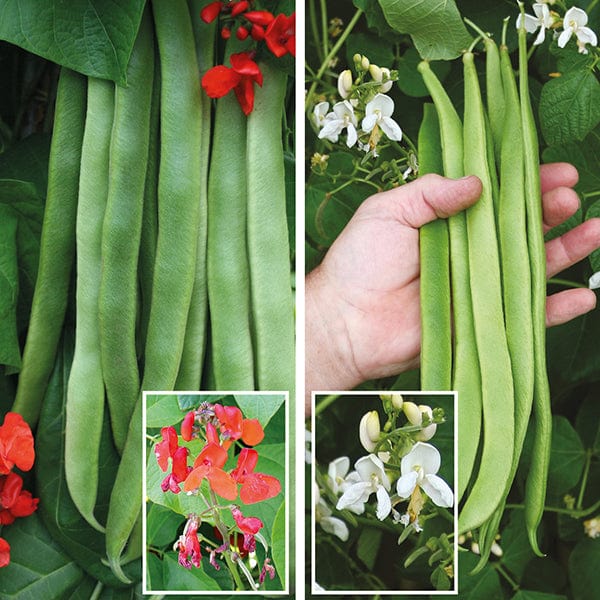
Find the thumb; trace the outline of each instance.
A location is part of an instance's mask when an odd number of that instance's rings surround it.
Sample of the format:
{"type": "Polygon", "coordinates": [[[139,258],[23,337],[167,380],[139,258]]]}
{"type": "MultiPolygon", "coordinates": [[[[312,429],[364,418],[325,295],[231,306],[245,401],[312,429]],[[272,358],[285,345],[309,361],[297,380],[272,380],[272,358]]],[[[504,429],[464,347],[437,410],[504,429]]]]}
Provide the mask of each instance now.
{"type": "Polygon", "coordinates": [[[381,194],[380,201],[384,201],[388,210],[392,210],[395,218],[404,224],[414,228],[418,228],[425,224],[438,218],[446,218],[463,210],[474,204],[480,197],[482,190],[482,185],[480,179],[473,175],[457,179],[451,179],[433,174],[428,174],[408,184],[381,194]]]}

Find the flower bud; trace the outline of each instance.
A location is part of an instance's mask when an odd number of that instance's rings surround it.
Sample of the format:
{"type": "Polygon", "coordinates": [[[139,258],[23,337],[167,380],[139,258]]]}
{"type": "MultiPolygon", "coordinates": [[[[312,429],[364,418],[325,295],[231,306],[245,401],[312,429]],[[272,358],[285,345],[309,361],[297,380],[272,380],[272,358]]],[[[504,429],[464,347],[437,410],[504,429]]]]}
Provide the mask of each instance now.
{"type": "Polygon", "coordinates": [[[359,436],[362,446],[369,452],[373,452],[376,446],[376,443],[379,439],[381,431],[378,412],[374,410],[364,414],[359,425],[359,436]]]}
{"type": "Polygon", "coordinates": [[[391,401],[394,408],[398,410],[402,410],[404,402],[403,399],[402,395],[398,393],[393,393],[395,394],[391,394],[391,401]]]}
{"type": "Polygon", "coordinates": [[[370,64],[370,63],[369,59],[365,56],[363,55],[361,58],[361,65],[362,69],[366,71],[369,70],[370,64]]]}
{"type": "Polygon", "coordinates": [[[381,69],[382,74],[382,78],[377,81],[383,81],[380,89],[380,93],[386,94],[393,86],[393,82],[391,79],[391,74],[389,69],[383,66],[381,69]]]}
{"type": "Polygon", "coordinates": [[[351,70],[347,69],[340,73],[337,84],[338,90],[339,95],[344,99],[348,97],[352,88],[353,81],[352,80],[352,75],[351,70]]]}
{"type": "Polygon", "coordinates": [[[361,65],[362,57],[359,53],[357,53],[353,55],[353,61],[357,68],[361,65]]]}
{"type": "MultiPolygon", "coordinates": [[[[417,441],[426,441],[432,438],[435,433],[437,428],[437,424],[433,423],[426,427],[416,434],[414,439],[417,441]]],[[[421,413],[426,413],[431,420],[432,417],[432,410],[430,406],[424,405],[419,405],[418,408],[421,413]]]]}
{"type": "Polygon", "coordinates": [[[422,416],[421,412],[416,404],[412,402],[408,401],[404,401],[403,404],[402,409],[409,422],[411,425],[420,426],[422,422],[422,416]]]}
{"type": "Polygon", "coordinates": [[[373,80],[377,82],[381,82],[383,78],[383,74],[382,69],[378,66],[374,64],[369,65],[369,72],[373,80]]]}

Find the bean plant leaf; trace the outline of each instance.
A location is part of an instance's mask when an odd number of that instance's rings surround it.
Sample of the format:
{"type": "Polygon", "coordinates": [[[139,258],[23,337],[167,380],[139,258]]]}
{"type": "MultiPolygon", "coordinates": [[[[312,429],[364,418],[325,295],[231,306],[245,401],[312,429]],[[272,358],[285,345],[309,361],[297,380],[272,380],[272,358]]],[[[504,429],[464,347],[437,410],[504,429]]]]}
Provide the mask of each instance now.
{"type": "Polygon", "coordinates": [[[18,337],[17,314],[18,294],[19,290],[17,248],[17,227],[18,223],[15,215],[10,212],[6,206],[0,205],[0,365],[5,365],[7,373],[19,372],[21,364],[21,355],[18,337]]]}
{"type": "Polygon", "coordinates": [[[579,408],[576,418],[576,429],[581,438],[584,447],[591,449],[595,453],[600,454],[600,403],[598,400],[598,384],[596,384],[582,403],[579,408]]]}
{"type": "Polygon", "coordinates": [[[207,558],[203,557],[200,568],[185,569],[179,564],[175,553],[171,552],[163,555],[162,566],[162,572],[164,589],[175,591],[219,591],[222,589],[217,582],[208,573],[208,569],[215,570],[209,563],[207,558]]]}
{"type": "Polygon", "coordinates": [[[241,410],[245,418],[252,419],[258,419],[264,429],[267,426],[270,420],[285,400],[285,395],[281,394],[235,394],[235,399],[236,403],[241,410]]]}
{"type": "Polygon", "coordinates": [[[41,3],[36,0],[5,0],[0,7],[0,38],[17,45],[28,51],[87,75],[112,80],[120,84],[126,84],[126,69],[140,23],[145,0],[131,0],[127,2],[115,2],[111,0],[74,0],[67,2],[60,0],[51,0],[41,3]]]}
{"type": "Polygon", "coordinates": [[[567,600],[567,597],[561,594],[556,594],[536,591],[528,590],[519,590],[512,598],[512,600],[567,600]]]}
{"type": "Polygon", "coordinates": [[[375,64],[382,67],[391,67],[393,63],[394,59],[393,47],[388,44],[382,44],[379,36],[369,33],[358,32],[349,35],[346,45],[346,65],[353,65],[353,58],[354,54],[358,53],[367,57],[371,63],[375,64]]]}
{"type": "Polygon", "coordinates": [[[357,554],[359,559],[364,563],[368,570],[372,571],[375,563],[381,542],[382,534],[381,530],[373,528],[367,527],[361,530],[357,543],[357,554]]]}
{"type": "Polygon", "coordinates": [[[0,570],[0,598],[66,598],[71,589],[75,588],[84,577],[84,572],[73,559],[69,557],[53,539],[43,525],[39,515],[35,514],[23,519],[18,519],[9,527],[3,529],[2,535],[10,545],[10,564],[0,570]]]}
{"type": "Polygon", "coordinates": [[[586,454],[579,436],[568,420],[563,416],[557,415],[553,419],[551,454],[548,476],[548,492],[558,495],[562,495],[574,487],[579,480],[585,461],[586,454]]]}
{"type": "Polygon", "coordinates": [[[180,408],[177,395],[147,395],[146,427],[165,427],[176,424],[181,421],[185,414],[180,408]]]}
{"type": "Polygon", "coordinates": [[[561,144],[584,139],[589,132],[593,130],[600,121],[600,84],[591,70],[587,69],[580,69],[566,73],[560,77],[551,80],[543,85],[539,108],[539,112],[541,128],[544,138],[549,145],[561,144]]]}
{"type": "MultiPolygon", "coordinates": [[[[548,556],[542,558],[536,557],[529,561],[523,574],[520,584],[522,589],[527,590],[536,590],[550,593],[559,590],[565,589],[567,582],[566,568],[548,556]]],[[[568,517],[573,522],[577,522],[571,518],[568,517]]]]}
{"type": "Polygon", "coordinates": [[[147,526],[147,543],[157,548],[166,548],[169,544],[173,545],[178,529],[185,519],[182,516],[166,508],[154,503],[150,503],[146,520],[147,526]]]}
{"type": "Polygon", "coordinates": [[[51,135],[43,133],[35,133],[22,140],[17,141],[4,152],[0,154],[0,179],[22,180],[30,182],[35,186],[38,197],[42,198],[46,195],[48,172],[48,166],[51,135]]]}
{"type": "Polygon", "coordinates": [[[416,49],[424,60],[450,60],[459,56],[470,44],[472,39],[466,29],[454,0],[379,0],[386,19],[391,27],[398,32],[410,34],[416,49]]]}
{"type": "Polygon", "coordinates": [[[271,537],[271,552],[276,570],[282,583],[285,582],[286,572],[286,519],[285,500],[280,506],[274,520],[271,537]]]}
{"type": "Polygon", "coordinates": [[[523,511],[512,511],[510,515],[510,520],[507,526],[502,530],[501,545],[503,552],[501,562],[515,577],[519,582],[528,563],[535,556],[529,543],[525,524],[523,511]]]}
{"type": "Polygon", "coordinates": [[[572,589],[572,594],[573,600],[596,600],[600,586],[600,570],[597,568],[600,563],[600,538],[594,539],[587,538],[579,542],[573,550],[569,558],[569,572],[572,589]]]}
{"type": "Polygon", "coordinates": [[[504,600],[504,594],[500,584],[498,572],[488,563],[476,576],[470,575],[470,571],[476,566],[479,560],[478,556],[470,552],[465,552],[460,554],[459,559],[459,590],[461,600],[479,600],[484,598],[487,600],[504,600]]]}
{"type": "MultiPolygon", "coordinates": [[[[595,249],[589,257],[590,264],[593,272],[600,271],[600,249],[595,249]]],[[[586,212],[585,218],[587,219],[600,217],[600,200],[597,200],[590,206],[586,212]]]]}
{"type": "MultiPolygon", "coordinates": [[[[430,95],[417,68],[421,60],[417,52],[413,48],[409,48],[400,58],[397,66],[398,76],[397,84],[403,93],[412,97],[425,97],[430,95]]],[[[430,65],[440,81],[444,81],[451,68],[450,64],[446,62],[435,62],[430,65]]]]}

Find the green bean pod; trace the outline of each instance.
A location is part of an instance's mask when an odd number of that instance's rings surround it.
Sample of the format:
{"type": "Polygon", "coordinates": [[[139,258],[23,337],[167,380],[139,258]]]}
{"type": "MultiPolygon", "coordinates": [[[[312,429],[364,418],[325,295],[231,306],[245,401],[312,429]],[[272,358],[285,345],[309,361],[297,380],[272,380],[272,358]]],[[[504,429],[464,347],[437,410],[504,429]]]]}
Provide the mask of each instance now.
{"type": "Polygon", "coordinates": [[[291,391],[294,387],[295,369],[293,300],[290,279],[290,254],[286,213],[285,180],[281,124],[286,88],[286,75],[281,71],[263,62],[260,67],[264,77],[264,85],[256,90],[254,109],[247,119],[247,172],[248,190],[247,219],[247,236],[250,276],[252,322],[255,344],[257,390],[291,391]]]}
{"type": "MultiPolygon", "coordinates": [[[[473,323],[473,313],[470,289],[467,229],[465,215],[463,211],[448,218],[450,241],[450,258],[454,337],[453,389],[458,392],[461,414],[458,425],[458,455],[459,459],[457,500],[462,497],[470,479],[478,448],[481,425],[482,404],[479,365],[473,323]]],[[[421,62],[419,69],[438,112],[444,169],[444,176],[458,178],[464,176],[463,155],[463,125],[449,97],[427,62],[421,62]]]]}
{"type": "Polygon", "coordinates": [[[246,165],[246,119],[234,95],[228,95],[217,101],[209,183],[208,279],[211,326],[211,347],[216,389],[225,390],[255,390],[253,349],[250,327],[250,288],[248,254],[246,242],[246,202],[247,188],[246,165]],[[230,142],[236,138],[236,145],[230,142]]]}
{"type": "Polygon", "coordinates": [[[39,264],[27,336],[13,411],[20,413],[33,428],[38,419],[44,394],[53,366],[66,310],[70,280],[75,251],[75,227],[82,143],[85,123],[87,84],[84,77],[66,68],[61,68],[56,97],[54,126],[49,159],[48,183],[41,239],[39,264]]]}
{"type": "Polygon", "coordinates": [[[497,164],[500,159],[504,127],[506,115],[512,114],[505,107],[505,96],[503,92],[503,81],[501,73],[501,61],[498,47],[491,37],[485,36],[483,40],[484,42],[486,54],[486,95],[487,113],[489,117],[491,136],[493,143],[493,148],[496,159],[496,163],[490,163],[490,171],[493,164],[497,164]]]}
{"type": "Polygon", "coordinates": [[[483,190],[479,201],[466,211],[469,242],[469,264],[475,335],[481,375],[484,432],[479,469],[472,488],[459,516],[459,530],[463,532],[474,529],[489,519],[499,504],[498,488],[503,490],[508,480],[512,463],[514,440],[514,392],[510,360],[504,326],[501,281],[490,175],[486,154],[486,141],[485,117],[473,54],[467,51],[463,56],[465,88],[464,138],[464,173],[477,175],[482,182],[483,190]]]}
{"type": "Polygon", "coordinates": [[[195,277],[200,217],[200,199],[202,192],[202,173],[201,154],[202,116],[198,73],[193,34],[186,1],[153,0],[152,4],[159,51],[161,71],[160,159],[158,189],[158,232],[150,314],[146,339],[143,390],[173,390],[180,366],[195,277]]]}
{"type": "Polygon", "coordinates": [[[145,11],[127,69],[128,87],[117,86],[115,97],[115,111],[110,150],[108,196],[102,231],[102,271],[99,296],[100,341],[103,374],[111,420],[111,425],[116,447],[121,452],[124,446],[128,425],[139,393],[140,383],[136,346],[136,319],[138,302],[137,295],[138,290],[137,273],[149,140],[154,54],[152,27],[149,14],[145,11]]]}
{"type": "MultiPolygon", "coordinates": [[[[420,228],[419,235],[421,268],[420,285],[421,329],[421,389],[426,390],[450,390],[452,385],[452,342],[450,277],[448,224],[446,220],[437,219],[420,228]]],[[[439,135],[439,123],[434,108],[430,105],[425,105],[423,119],[418,138],[419,158],[419,174],[435,173],[443,174],[443,165],[439,135]],[[440,153],[435,152],[436,146],[440,147],[440,153]],[[434,156],[439,157],[439,161],[434,161],[434,156]]]]}
{"type": "Polygon", "coordinates": [[[519,90],[523,136],[523,149],[525,161],[525,189],[529,256],[531,270],[533,334],[535,372],[534,377],[533,410],[535,420],[534,441],[531,464],[526,483],[525,502],[525,522],[531,546],[535,553],[541,556],[536,537],[537,528],[542,518],[545,501],[551,444],[552,418],[550,402],[550,392],[546,366],[546,258],[543,231],[543,224],[537,131],[531,105],[528,82],[526,32],[524,28],[519,28],[519,90]]]}
{"type": "MultiPolygon", "coordinates": [[[[198,390],[200,386],[205,351],[207,343],[208,305],[207,258],[208,216],[208,170],[211,141],[211,114],[212,104],[210,98],[201,91],[199,96],[202,128],[200,139],[201,186],[197,200],[199,204],[200,216],[198,231],[198,246],[196,264],[196,271],[180,367],[175,386],[177,389],[198,390]]],[[[196,53],[200,78],[207,70],[213,66],[215,41],[214,37],[216,22],[208,24],[200,19],[200,8],[197,2],[188,2],[195,39],[196,53]]]]}
{"type": "Polygon", "coordinates": [[[101,257],[102,225],[107,201],[109,153],[114,110],[114,83],[90,77],[88,85],[88,100],[86,120],[82,149],[76,229],[77,269],[76,292],[76,332],[74,356],[67,388],[65,447],[65,471],[68,488],[74,503],[85,519],[98,530],[104,530],[93,515],[97,495],[100,439],[103,423],[104,399],[105,395],[101,362],[100,335],[98,320],[98,304],[101,275],[101,257]]]}

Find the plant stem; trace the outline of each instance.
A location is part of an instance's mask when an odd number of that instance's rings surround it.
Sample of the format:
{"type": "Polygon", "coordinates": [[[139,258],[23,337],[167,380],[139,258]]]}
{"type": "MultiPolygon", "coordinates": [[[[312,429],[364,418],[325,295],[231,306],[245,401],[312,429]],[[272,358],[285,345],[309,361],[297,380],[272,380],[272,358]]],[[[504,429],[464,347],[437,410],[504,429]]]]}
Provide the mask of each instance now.
{"type": "Polygon", "coordinates": [[[232,575],[236,585],[237,591],[244,591],[245,589],[244,585],[241,579],[237,568],[237,564],[233,561],[228,550],[224,554],[225,560],[230,571],[232,575]]]}
{"type": "Polygon", "coordinates": [[[329,49],[328,28],[327,7],[326,0],[320,0],[321,20],[322,49],[324,54],[326,55],[329,49]]]}
{"type": "Polygon", "coordinates": [[[580,288],[585,288],[589,287],[585,284],[564,279],[558,278],[552,278],[548,280],[548,283],[559,285],[562,285],[567,287],[580,288]]]}
{"type": "Polygon", "coordinates": [[[327,396],[315,406],[315,417],[319,415],[322,412],[329,406],[335,402],[340,396],[335,394],[327,396]]]}
{"type": "Polygon", "coordinates": [[[324,55],[323,50],[319,42],[319,35],[316,17],[315,0],[310,0],[309,5],[309,17],[311,33],[316,49],[319,61],[323,61],[324,55]]]}
{"type": "Polygon", "coordinates": [[[97,600],[100,596],[104,588],[104,584],[100,581],[98,581],[90,597],[90,600],[97,600]]]}
{"type": "Polygon", "coordinates": [[[495,562],[494,566],[497,570],[507,581],[514,591],[518,591],[520,586],[502,566],[499,562],[495,562]]]}
{"type": "Polygon", "coordinates": [[[361,8],[357,10],[353,17],[344,31],[340,36],[336,43],[323,61],[316,75],[317,81],[313,82],[306,97],[305,107],[308,110],[312,103],[312,99],[319,80],[323,75],[329,65],[331,60],[337,53],[355,26],[363,12],[361,8]]]}
{"type": "Polygon", "coordinates": [[[394,527],[382,521],[375,519],[370,519],[365,517],[357,516],[355,518],[358,523],[367,527],[376,528],[393,534],[398,535],[399,531],[394,527]]]}
{"type": "MultiPolygon", "coordinates": [[[[559,514],[565,514],[574,518],[581,518],[590,515],[600,509],[600,500],[585,509],[572,509],[560,507],[552,507],[544,506],[544,512],[551,512],[559,514]]],[[[524,509],[524,504],[506,504],[506,509],[524,509]]]]}
{"type": "Polygon", "coordinates": [[[581,480],[581,484],[579,493],[576,505],[577,510],[581,510],[583,502],[583,498],[587,485],[588,477],[591,464],[592,454],[592,450],[588,447],[586,454],[586,461],[583,472],[581,480]]]}
{"type": "Polygon", "coordinates": [[[592,0],[586,9],[586,13],[587,12],[589,16],[589,14],[595,7],[599,0],[592,0]]]}

